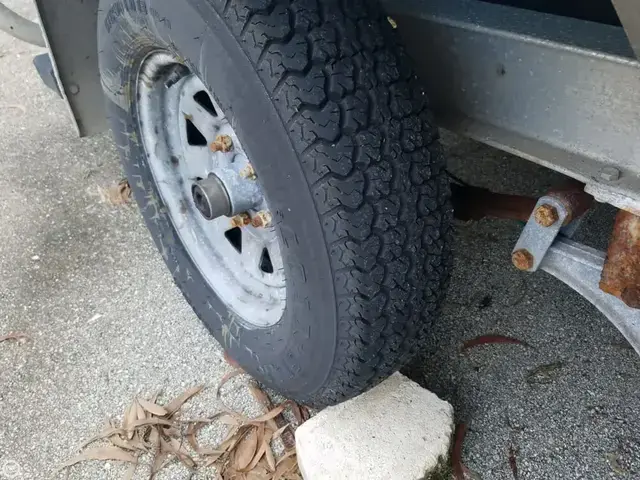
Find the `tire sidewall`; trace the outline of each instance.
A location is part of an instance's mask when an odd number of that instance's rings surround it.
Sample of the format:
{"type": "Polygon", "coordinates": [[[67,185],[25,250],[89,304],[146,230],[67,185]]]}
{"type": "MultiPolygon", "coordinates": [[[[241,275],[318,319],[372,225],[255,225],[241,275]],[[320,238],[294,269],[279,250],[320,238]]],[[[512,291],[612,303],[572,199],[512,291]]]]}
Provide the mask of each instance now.
{"type": "Polygon", "coordinates": [[[289,137],[287,130],[251,61],[216,9],[208,3],[195,0],[153,0],[153,7],[148,0],[101,0],[98,30],[100,71],[113,133],[122,157],[126,173],[146,223],[177,284],[197,314],[229,354],[246,370],[274,388],[301,401],[316,402],[314,393],[324,385],[333,364],[337,339],[337,304],[329,258],[320,218],[296,151],[289,137]],[[164,49],[178,55],[203,82],[230,120],[260,179],[273,215],[283,257],[287,287],[285,312],[280,322],[271,328],[250,328],[211,290],[182,245],[153,180],[138,126],[136,81],[137,71],[146,55],[156,49],[164,49]]]}

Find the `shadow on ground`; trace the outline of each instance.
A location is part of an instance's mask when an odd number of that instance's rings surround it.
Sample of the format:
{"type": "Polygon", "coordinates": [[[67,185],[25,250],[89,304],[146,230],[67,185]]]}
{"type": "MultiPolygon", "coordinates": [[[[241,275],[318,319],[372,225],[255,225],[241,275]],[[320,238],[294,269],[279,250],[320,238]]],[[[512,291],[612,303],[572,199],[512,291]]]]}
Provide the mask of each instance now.
{"type": "MultiPolygon", "coordinates": [[[[546,273],[523,274],[510,265],[510,253],[522,227],[517,221],[483,220],[472,224],[457,224],[454,247],[455,259],[452,280],[442,315],[434,325],[430,343],[405,373],[455,406],[458,421],[469,425],[463,452],[463,461],[484,480],[514,479],[508,458],[510,447],[516,452],[519,479],[567,479],[640,478],[640,359],[623,337],[589,302],[546,273]],[[460,349],[464,341],[489,333],[512,336],[528,343],[531,347],[502,344],[481,346],[461,354],[460,349]]],[[[467,140],[444,135],[450,156],[450,170],[467,182],[507,193],[541,194],[563,177],[531,163],[467,140]]],[[[605,250],[615,210],[600,204],[582,225],[577,240],[605,250]]]]}

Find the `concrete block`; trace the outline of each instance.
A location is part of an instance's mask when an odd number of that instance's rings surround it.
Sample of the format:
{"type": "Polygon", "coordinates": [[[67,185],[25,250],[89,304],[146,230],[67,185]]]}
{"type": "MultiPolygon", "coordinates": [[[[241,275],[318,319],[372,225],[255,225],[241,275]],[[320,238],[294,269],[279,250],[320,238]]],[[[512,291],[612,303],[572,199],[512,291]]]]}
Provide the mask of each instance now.
{"type": "Polygon", "coordinates": [[[452,406],[397,372],[375,388],[355,398],[336,406],[325,409],[299,427],[296,432],[296,445],[299,465],[305,480],[416,480],[427,478],[447,460],[454,427],[452,406]]]}

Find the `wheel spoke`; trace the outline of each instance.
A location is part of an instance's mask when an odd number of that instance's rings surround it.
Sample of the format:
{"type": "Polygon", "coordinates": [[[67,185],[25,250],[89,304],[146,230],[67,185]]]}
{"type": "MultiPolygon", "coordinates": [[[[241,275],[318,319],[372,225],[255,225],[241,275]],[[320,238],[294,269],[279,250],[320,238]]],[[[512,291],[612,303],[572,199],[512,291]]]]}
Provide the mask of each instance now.
{"type": "MultiPolygon", "coordinates": [[[[198,208],[193,198],[192,188],[195,181],[225,172],[225,168],[239,171],[250,164],[234,129],[200,80],[187,70],[177,67],[178,63],[166,53],[158,53],[143,66],[145,82],[139,81],[139,88],[144,96],[140,103],[140,122],[150,166],[159,191],[181,242],[204,279],[228,307],[247,322],[260,327],[274,325],[280,318],[285,307],[286,295],[281,256],[274,229],[256,228],[248,225],[238,229],[229,217],[222,215],[209,220],[200,203],[198,208]],[[210,146],[218,137],[227,147],[213,151],[210,146]],[[166,78],[160,74],[169,71],[166,78]]],[[[251,198],[263,198],[257,178],[252,180],[251,198]]],[[[246,192],[239,189],[238,201],[242,203],[246,192]]],[[[269,210],[264,198],[258,209],[269,210]]],[[[253,211],[251,207],[236,207],[253,211]]],[[[216,197],[215,202],[224,201],[216,197]]]]}
{"type": "Polygon", "coordinates": [[[260,263],[264,247],[264,244],[260,238],[247,232],[243,237],[241,257],[241,260],[246,270],[258,274],[264,273],[260,269],[260,263]]]}

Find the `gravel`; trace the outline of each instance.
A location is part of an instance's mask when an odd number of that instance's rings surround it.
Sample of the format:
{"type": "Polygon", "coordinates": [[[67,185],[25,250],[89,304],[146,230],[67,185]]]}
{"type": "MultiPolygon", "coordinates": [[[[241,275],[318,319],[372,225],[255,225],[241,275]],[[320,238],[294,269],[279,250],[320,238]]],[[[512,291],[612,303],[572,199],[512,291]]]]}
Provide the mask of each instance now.
{"type": "MultiPolygon", "coordinates": [[[[168,398],[198,383],[214,387],[228,369],[219,346],[206,332],[174,286],[141,221],[135,206],[116,207],[102,203],[97,189],[117,182],[122,175],[114,146],[108,134],[78,140],[63,102],[41,84],[30,61],[39,50],[0,34],[0,335],[22,331],[31,337],[27,342],[6,341],[0,344],[0,478],[50,479],[58,465],[76,453],[80,442],[98,432],[107,417],[119,417],[134,395],[160,391],[168,398]]],[[[486,480],[513,479],[508,460],[509,447],[516,449],[520,479],[640,479],[640,360],[618,332],[588,302],[545,273],[523,274],[510,267],[509,254],[522,226],[516,222],[485,220],[470,225],[457,225],[455,266],[448,300],[421,357],[407,370],[414,378],[454,405],[458,419],[470,425],[462,456],[468,466],[486,480]],[[500,333],[526,340],[533,348],[512,345],[484,346],[460,355],[461,342],[484,333],[500,333]],[[553,366],[530,374],[548,363],[553,366]]],[[[538,166],[478,144],[446,134],[452,172],[470,182],[509,192],[540,193],[562,177],[538,166]]],[[[614,210],[602,205],[587,219],[578,239],[598,248],[605,248],[614,210]]],[[[125,469],[119,464],[94,462],[71,468],[69,479],[120,479],[125,469]]],[[[224,400],[235,408],[254,414],[258,408],[240,379],[230,381],[224,400]]],[[[213,413],[218,409],[211,387],[189,404],[190,414],[213,413]]],[[[193,477],[178,466],[158,478],[213,478],[211,470],[193,477]]],[[[12,0],[8,4],[32,13],[29,0],[12,0]]],[[[212,441],[222,433],[214,429],[208,434],[212,441]]]]}

